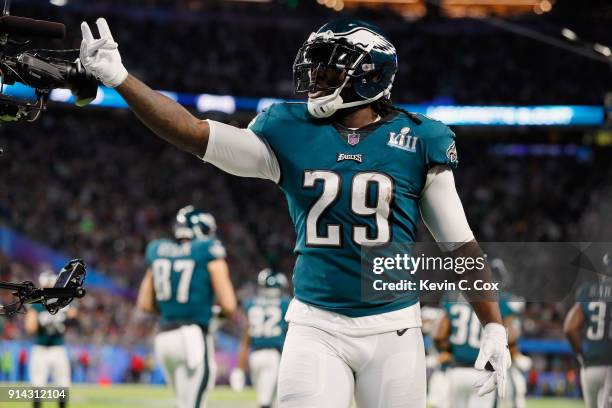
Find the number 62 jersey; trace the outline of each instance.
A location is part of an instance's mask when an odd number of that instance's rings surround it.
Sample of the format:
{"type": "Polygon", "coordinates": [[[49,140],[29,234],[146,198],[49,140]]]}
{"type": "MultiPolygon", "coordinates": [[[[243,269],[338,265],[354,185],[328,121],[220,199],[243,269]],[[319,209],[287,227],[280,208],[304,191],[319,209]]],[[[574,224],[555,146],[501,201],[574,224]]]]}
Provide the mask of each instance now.
{"type": "Polygon", "coordinates": [[[420,216],[419,203],[429,169],[437,165],[456,167],[457,159],[453,132],[444,124],[421,115],[408,116],[398,110],[363,128],[352,130],[327,120],[315,119],[308,115],[305,103],[280,103],[271,106],[256,117],[249,127],[251,132],[238,135],[235,128],[211,121],[211,132],[206,153],[203,159],[233,174],[271,179],[278,183],[285,195],[297,236],[295,251],[297,257],[293,277],[295,296],[302,303],[349,317],[372,316],[409,307],[418,301],[418,294],[408,292],[391,300],[365,300],[362,295],[361,247],[391,243],[413,243],[420,216]],[[258,156],[256,171],[238,168],[237,161],[243,164],[248,156],[255,157],[254,150],[268,148],[273,159],[267,159],[265,155],[258,156]],[[256,138],[266,143],[263,148],[255,144],[256,138]]]}

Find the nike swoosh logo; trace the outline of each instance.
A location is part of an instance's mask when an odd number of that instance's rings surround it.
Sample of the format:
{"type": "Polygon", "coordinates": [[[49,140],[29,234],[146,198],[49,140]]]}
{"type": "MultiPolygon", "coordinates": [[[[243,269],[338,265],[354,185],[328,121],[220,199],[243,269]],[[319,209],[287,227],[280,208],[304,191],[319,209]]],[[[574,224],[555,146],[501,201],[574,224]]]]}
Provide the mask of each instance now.
{"type": "Polygon", "coordinates": [[[398,336],[402,336],[408,329],[405,329],[401,330],[397,330],[396,332],[398,336]]]}

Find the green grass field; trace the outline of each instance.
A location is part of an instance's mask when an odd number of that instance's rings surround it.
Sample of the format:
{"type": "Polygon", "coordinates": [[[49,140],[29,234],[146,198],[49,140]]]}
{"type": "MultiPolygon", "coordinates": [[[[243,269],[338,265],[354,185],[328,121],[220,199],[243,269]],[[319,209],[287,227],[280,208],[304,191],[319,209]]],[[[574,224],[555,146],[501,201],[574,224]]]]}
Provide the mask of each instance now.
{"type": "MultiPolygon", "coordinates": [[[[130,408],[143,407],[147,408],[166,407],[172,407],[172,397],[170,391],[164,387],[129,385],[115,385],[107,387],[101,387],[93,385],[76,385],[71,388],[71,399],[70,408],[130,408]]],[[[215,388],[209,397],[208,408],[256,408],[254,392],[250,389],[240,393],[234,393],[227,387],[220,386],[215,388]]],[[[546,399],[529,399],[527,408],[575,408],[584,407],[583,401],[548,398],[546,399]]],[[[42,408],[55,408],[57,403],[45,403],[42,408]]],[[[14,404],[16,408],[23,408],[30,405],[20,403],[14,404]]],[[[0,407],[13,407],[5,403],[0,403],[0,407]]]]}

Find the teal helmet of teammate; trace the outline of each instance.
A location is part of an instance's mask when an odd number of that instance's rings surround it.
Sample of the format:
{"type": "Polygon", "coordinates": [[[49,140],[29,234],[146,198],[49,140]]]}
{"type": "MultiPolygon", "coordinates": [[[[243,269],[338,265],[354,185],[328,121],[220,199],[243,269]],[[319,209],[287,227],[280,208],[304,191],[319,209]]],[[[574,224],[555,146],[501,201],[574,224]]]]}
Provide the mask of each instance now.
{"type": "Polygon", "coordinates": [[[281,273],[275,272],[271,268],[266,268],[259,272],[257,281],[258,287],[258,294],[270,297],[280,297],[288,287],[288,281],[285,275],[281,273]]]}
{"type": "Polygon", "coordinates": [[[355,107],[369,104],[382,98],[389,98],[398,65],[396,49],[378,27],[359,20],[343,18],[327,23],[309,37],[299,50],[294,62],[293,69],[295,88],[296,93],[308,92],[308,112],[316,118],[327,118],[340,109],[355,107]]]}
{"type": "Polygon", "coordinates": [[[177,214],[174,226],[174,234],[176,239],[186,239],[190,240],[197,239],[209,239],[214,237],[217,229],[215,218],[210,214],[196,209],[190,205],[180,209],[177,214]]]}

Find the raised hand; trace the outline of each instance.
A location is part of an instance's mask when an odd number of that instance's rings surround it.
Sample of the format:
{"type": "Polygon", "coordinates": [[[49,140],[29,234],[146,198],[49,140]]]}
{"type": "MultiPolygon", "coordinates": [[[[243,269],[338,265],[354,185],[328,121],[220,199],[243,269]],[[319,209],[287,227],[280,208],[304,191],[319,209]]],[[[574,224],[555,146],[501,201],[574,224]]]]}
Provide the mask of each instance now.
{"type": "Polygon", "coordinates": [[[81,22],[82,38],[79,60],[87,72],[91,74],[99,80],[105,85],[112,88],[119,86],[127,78],[128,73],[122,63],[120,54],[118,49],[118,45],[114,40],[107,22],[104,18],[97,18],[96,23],[100,35],[100,39],[95,39],[89,26],[86,22],[81,22]]]}

